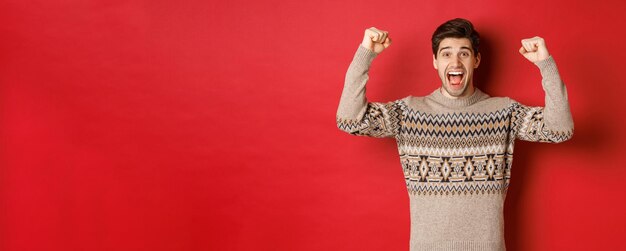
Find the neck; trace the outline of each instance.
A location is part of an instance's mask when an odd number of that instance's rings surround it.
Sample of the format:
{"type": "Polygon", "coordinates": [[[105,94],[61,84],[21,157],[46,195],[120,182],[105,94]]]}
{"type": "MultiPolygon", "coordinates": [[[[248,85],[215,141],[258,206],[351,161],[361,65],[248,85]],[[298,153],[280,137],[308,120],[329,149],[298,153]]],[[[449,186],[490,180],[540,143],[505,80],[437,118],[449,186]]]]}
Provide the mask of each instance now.
{"type": "Polygon", "coordinates": [[[440,87],[439,89],[442,95],[448,98],[453,99],[465,98],[471,96],[475,91],[475,89],[473,85],[471,83],[468,87],[461,95],[457,96],[453,96],[448,93],[445,89],[446,88],[440,87]]]}
{"type": "Polygon", "coordinates": [[[459,108],[469,106],[479,101],[489,97],[489,95],[487,95],[476,88],[472,87],[472,89],[469,95],[465,95],[457,97],[450,97],[446,95],[446,91],[441,89],[436,90],[427,97],[438,103],[450,108],[459,108]]]}

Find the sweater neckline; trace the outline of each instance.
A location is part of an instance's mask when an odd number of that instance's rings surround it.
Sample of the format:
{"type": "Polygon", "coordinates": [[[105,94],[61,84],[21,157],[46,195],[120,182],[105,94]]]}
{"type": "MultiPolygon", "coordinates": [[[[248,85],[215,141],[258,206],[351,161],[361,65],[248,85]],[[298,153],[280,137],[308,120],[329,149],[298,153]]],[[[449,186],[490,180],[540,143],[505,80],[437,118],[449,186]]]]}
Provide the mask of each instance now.
{"type": "Polygon", "coordinates": [[[447,107],[455,108],[466,107],[471,105],[475,103],[488,97],[489,96],[477,88],[474,88],[474,92],[470,96],[458,98],[449,98],[443,95],[441,91],[441,86],[431,93],[428,97],[437,102],[447,107]]]}

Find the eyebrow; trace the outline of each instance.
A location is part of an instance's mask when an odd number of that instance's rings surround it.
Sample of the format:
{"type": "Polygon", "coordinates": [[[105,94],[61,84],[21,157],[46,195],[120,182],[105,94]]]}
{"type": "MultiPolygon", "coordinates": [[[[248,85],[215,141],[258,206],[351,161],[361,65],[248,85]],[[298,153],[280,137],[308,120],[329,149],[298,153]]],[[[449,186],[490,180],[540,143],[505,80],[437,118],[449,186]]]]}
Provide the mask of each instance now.
{"type": "Polygon", "coordinates": [[[440,52],[446,49],[450,49],[452,47],[448,46],[447,47],[443,47],[439,49],[439,53],[440,52]]]}
{"type": "MultiPolygon", "coordinates": [[[[443,47],[439,49],[439,53],[440,52],[446,49],[450,49],[453,47],[449,46],[445,46],[447,47],[443,47]]],[[[464,49],[472,51],[472,49],[466,46],[463,46],[459,49],[462,50],[464,49]]]]}

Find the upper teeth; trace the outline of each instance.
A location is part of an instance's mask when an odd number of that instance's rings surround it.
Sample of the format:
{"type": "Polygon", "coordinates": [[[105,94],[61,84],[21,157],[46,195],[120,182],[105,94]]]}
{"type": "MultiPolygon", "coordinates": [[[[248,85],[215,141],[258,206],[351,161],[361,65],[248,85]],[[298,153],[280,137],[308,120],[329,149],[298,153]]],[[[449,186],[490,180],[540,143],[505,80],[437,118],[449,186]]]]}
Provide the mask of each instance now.
{"type": "Polygon", "coordinates": [[[460,72],[450,72],[447,74],[454,75],[461,75],[464,73],[460,72]]]}

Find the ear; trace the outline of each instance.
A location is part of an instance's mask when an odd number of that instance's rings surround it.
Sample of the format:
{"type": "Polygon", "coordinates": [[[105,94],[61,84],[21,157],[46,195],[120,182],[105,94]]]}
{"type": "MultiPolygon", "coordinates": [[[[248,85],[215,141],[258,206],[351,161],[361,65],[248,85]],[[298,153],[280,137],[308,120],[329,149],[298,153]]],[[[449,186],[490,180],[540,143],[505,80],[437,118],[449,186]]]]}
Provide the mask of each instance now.
{"type": "Polygon", "coordinates": [[[479,65],[481,61],[481,55],[479,52],[477,56],[475,59],[476,60],[474,68],[478,68],[479,65]]]}
{"type": "Polygon", "coordinates": [[[434,54],[433,55],[433,63],[434,69],[438,70],[437,61],[437,60],[434,54]]]}

